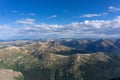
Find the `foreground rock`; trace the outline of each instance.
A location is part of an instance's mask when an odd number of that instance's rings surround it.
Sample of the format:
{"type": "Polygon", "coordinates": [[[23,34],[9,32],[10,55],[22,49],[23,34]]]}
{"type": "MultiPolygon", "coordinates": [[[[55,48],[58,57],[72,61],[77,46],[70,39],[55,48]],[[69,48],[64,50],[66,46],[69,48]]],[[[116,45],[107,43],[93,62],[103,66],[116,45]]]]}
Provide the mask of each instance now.
{"type": "Polygon", "coordinates": [[[21,72],[14,71],[10,69],[0,69],[0,80],[22,80],[22,76],[21,72]]]}

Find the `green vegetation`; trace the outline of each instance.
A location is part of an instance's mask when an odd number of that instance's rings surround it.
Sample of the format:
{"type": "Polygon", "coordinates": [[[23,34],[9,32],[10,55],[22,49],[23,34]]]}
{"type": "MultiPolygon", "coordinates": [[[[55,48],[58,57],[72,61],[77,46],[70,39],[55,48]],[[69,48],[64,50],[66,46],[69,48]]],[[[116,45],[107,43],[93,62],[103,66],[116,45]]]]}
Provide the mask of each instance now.
{"type": "Polygon", "coordinates": [[[18,76],[20,77],[15,77],[15,80],[24,80],[23,76],[18,76]]]}

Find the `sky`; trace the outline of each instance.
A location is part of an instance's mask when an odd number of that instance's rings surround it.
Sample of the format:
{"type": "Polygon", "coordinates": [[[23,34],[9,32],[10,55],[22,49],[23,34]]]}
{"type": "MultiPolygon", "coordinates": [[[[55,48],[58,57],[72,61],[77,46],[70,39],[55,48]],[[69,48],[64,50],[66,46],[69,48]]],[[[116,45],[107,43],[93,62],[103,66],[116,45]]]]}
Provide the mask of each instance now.
{"type": "Polygon", "coordinates": [[[31,39],[60,38],[120,38],[120,0],[0,0],[0,39],[26,39],[31,39]]]}

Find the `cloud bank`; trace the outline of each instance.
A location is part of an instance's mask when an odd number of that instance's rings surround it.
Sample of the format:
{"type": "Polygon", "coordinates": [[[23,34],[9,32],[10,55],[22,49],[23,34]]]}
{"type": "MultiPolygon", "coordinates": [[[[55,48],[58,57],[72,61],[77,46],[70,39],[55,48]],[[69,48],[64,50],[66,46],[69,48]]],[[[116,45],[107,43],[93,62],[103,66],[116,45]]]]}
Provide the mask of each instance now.
{"type": "Polygon", "coordinates": [[[25,39],[29,38],[32,39],[49,38],[114,38],[112,37],[117,38],[115,37],[119,38],[120,36],[120,16],[115,17],[114,19],[110,20],[87,20],[80,22],[73,22],[69,24],[60,25],[56,24],[51,24],[39,23],[39,24],[35,22],[35,19],[24,19],[18,20],[16,21],[16,25],[18,24],[22,24],[18,26],[20,26],[20,28],[15,28],[8,26],[10,25],[5,26],[1,25],[0,28],[1,33],[0,34],[0,39],[1,37],[18,38],[25,39]]]}

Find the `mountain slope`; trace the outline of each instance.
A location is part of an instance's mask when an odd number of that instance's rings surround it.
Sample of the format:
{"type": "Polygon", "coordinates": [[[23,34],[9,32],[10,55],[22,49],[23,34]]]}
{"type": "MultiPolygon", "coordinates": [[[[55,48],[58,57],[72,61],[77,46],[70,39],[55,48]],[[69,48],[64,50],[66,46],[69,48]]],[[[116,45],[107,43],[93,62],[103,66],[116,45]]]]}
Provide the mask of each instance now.
{"type": "Polygon", "coordinates": [[[113,40],[105,39],[102,39],[98,40],[78,40],[64,41],[60,41],[60,44],[65,46],[74,48],[78,50],[80,51],[78,52],[85,53],[89,53],[102,52],[114,54],[119,54],[120,50],[120,41],[118,40],[113,40]]]}

